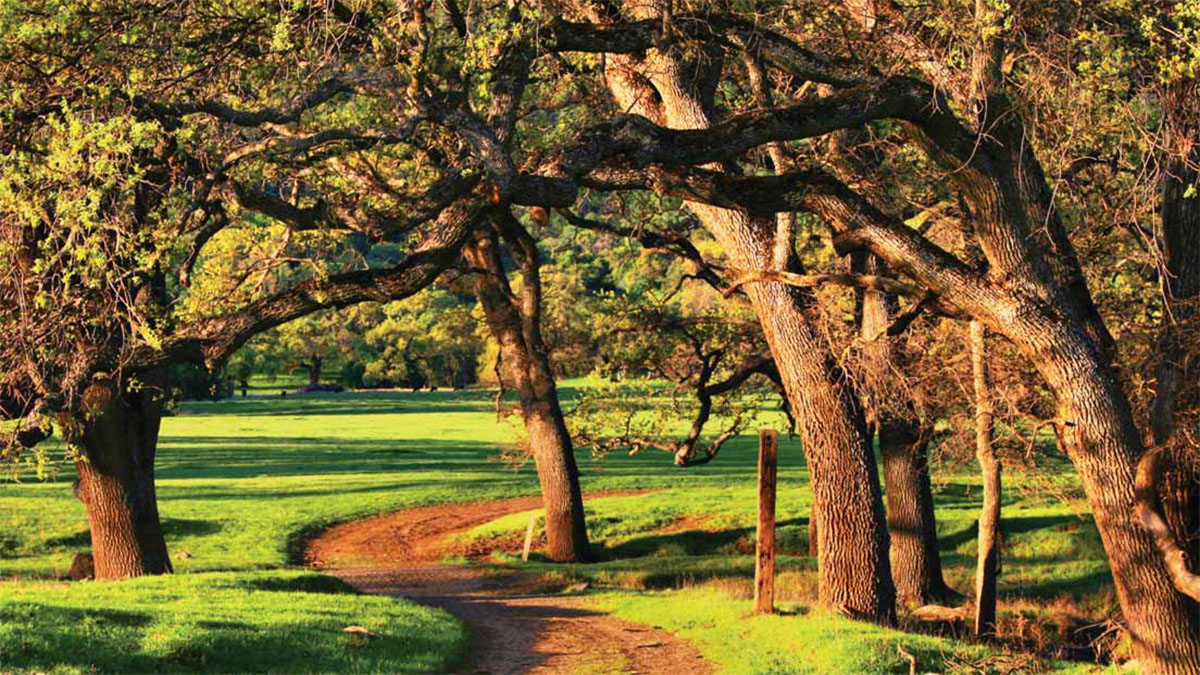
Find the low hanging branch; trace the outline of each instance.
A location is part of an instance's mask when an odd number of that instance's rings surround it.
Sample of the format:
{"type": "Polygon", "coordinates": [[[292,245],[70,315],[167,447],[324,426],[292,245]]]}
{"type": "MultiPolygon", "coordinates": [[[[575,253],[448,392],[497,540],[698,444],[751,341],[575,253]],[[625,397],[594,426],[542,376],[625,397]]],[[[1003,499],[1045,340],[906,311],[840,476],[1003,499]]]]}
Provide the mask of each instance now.
{"type": "Polygon", "coordinates": [[[1152,535],[1175,588],[1196,601],[1200,601],[1200,575],[1189,570],[1187,556],[1162,516],[1156,508],[1157,490],[1168,461],[1165,449],[1160,447],[1151,450],[1144,455],[1138,464],[1135,481],[1135,504],[1134,514],[1136,521],[1152,535]]]}
{"type": "Polygon", "coordinates": [[[884,336],[895,337],[903,334],[908,328],[929,306],[934,301],[934,296],[926,294],[910,307],[899,315],[883,330],[866,338],[866,342],[873,342],[884,336]]]}
{"type": "MultiPolygon", "coordinates": [[[[595,231],[605,232],[638,241],[646,250],[664,251],[692,263],[696,271],[694,277],[700,279],[715,289],[724,292],[725,284],[719,273],[723,268],[705,259],[698,249],[691,243],[686,234],[669,232],[665,233],[643,228],[622,227],[617,225],[578,216],[569,210],[560,208],[555,211],[574,226],[595,231]]],[[[731,293],[725,293],[727,298],[731,293]]]]}
{"type": "Polygon", "coordinates": [[[163,117],[181,117],[197,114],[205,114],[237,126],[246,127],[255,127],[267,124],[281,125],[295,122],[305,113],[324,104],[341,94],[355,92],[362,83],[352,78],[332,77],[325,80],[303,96],[295,99],[280,107],[269,107],[256,110],[244,110],[210,99],[195,101],[158,102],[135,98],[133,103],[163,117]]]}
{"type": "Polygon", "coordinates": [[[927,309],[950,318],[966,318],[962,311],[942,301],[936,296],[921,288],[890,278],[876,275],[845,273],[805,274],[777,271],[759,271],[742,274],[722,292],[727,298],[748,283],[773,282],[807,288],[828,284],[878,291],[895,295],[904,295],[919,298],[913,307],[900,316],[886,330],[887,335],[900,335],[921,312],[927,309]]]}
{"type": "Polygon", "coordinates": [[[220,364],[251,337],[261,332],[321,309],[338,308],[369,301],[383,302],[405,298],[425,288],[451,265],[472,233],[472,222],[483,206],[477,202],[463,200],[446,209],[427,229],[421,242],[405,258],[388,268],[360,270],[300,282],[284,291],[256,300],[233,312],[211,317],[164,340],[160,348],[139,344],[127,355],[124,367],[147,368],[179,360],[220,364]]]}
{"type": "MultiPolygon", "coordinates": [[[[714,383],[712,379],[724,355],[722,350],[700,354],[701,368],[693,383],[688,385],[695,397],[697,408],[687,435],[682,440],[672,439],[667,440],[639,433],[634,430],[634,418],[639,410],[631,407],[624,416],[623,433],[611,436],[603,436],[586,432],[576,432],[575,437],[579,445],[592,447],[603,452],[624,448],[632,455],[651,448],[669,452],[675,465],[684,468],[706,464],[715,459],[723,445],[729,440],[741,434],[753,420],[754,415],[737,409],[728,424],[708,443],[701,442],[704,430],[713,417],[715,398],[735,391],[754,375],[764,375],[778,390],[782,390],[779,373],[769,351],[752,354],[739,363],[725,379],[714,383]]],[[[785,408],[785,412],[794,427],[790,411],[785,408]]]]}
{"type": "Polygon", "coordinates": [[[706,464],[716,458],[722,446],[730,439],[744,431],[747,421],[742,413],[735,414],[734,419],[709,443],[701,445],[700,436],[711,415],[711,398],[707,406],[703,405],[698,413],[686,438],[682,440],[663,440],[637,434],[633,431],[633,418],[636,414],[636,410],[630,410],[625,421],[624,432],[616,436],[602,437],[580,432],[575,435],[575,441],[580,447],[590,446],[603,453],[618,449],[626,449],[631,456],[647,449],[656,449],[671,453],[675,465],[683,468],[706,464]]]}
{"type": "Polygon", "coordinates": [[[734,280],[724,293],[727,298],[747,283],[774,282],[800,287],[810,288],[826,284],[830,284],[874,290],[898,295],[925,296],[926,292],[913,286],[885,277],[873,275],[843,273],[821,274],[801,274],[777,271],[748,272],[734,280]]]}

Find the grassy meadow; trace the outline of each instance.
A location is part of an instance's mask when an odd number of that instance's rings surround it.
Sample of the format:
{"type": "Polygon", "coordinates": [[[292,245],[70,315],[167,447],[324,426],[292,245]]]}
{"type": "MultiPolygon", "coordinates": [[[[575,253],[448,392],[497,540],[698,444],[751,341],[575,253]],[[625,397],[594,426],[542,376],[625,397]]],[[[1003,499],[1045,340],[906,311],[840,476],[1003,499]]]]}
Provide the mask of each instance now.
{"type": "MultiPolygon", "coordinates": [[[[534,469],[498,459],[516,432],[511,420],[496,421],[489,391],[375,392],[280,397],[278,385],[245,399],[185,403],[164,422],[157,466],[160,508],[177,576],[121,582],[66,584],[49,580],[67,570],[73,554],[89,547],[84,510],[71,494],[72,469],[64,466],[53,480],[41,482],[31,475],[0,483],[0,653],[0,670],[60,672],[274,671],[283,672],[430,672],[448,668],[464,646],[463,630],[450,616],[401,601],[359,596],[334,580],[296,569],[299,545],[307,535],[329,524],[410,506],[537,494],[534,469]],[[340,631],[353,623],[381,633],[385,639],[360,644],[340,631]],[[278,657],[290,644],[303,646],[294,656],[278,657]]],[[[583,490],[647,490],[651,492],[591,501],[588,526],[601,558],[595,565],[557,566],[534,561],[527,565],[556,577],[592,580],[596,601],[623,617],[665,627],[695,641],[704,653],[729,672],[908,672],[897,642],[918,656],[923,670],[950,670],[1007,656],[960,640],[887,631],[810,610],[817,584],[813,560],[807,556],[808,478],[797,442],[781,447],[778,509],[782,616],[752,617],[748,614],[755,504],[755,440],[749,436],[731,441],[714,463],[686,469],[673,467],[667,454],[611,455],[601,461],[580,455],[583,490]]],[[[1103,619],[1114,604],[1101,543],[1069,478],[1058,478],[1054,495],[1009,477],[1005,506],[1002,612],[1032,644],[1049,644],[1084,625],[1103,619]]],[[[974,568],[974,520],[979,498],[978,482],[969,466],[935,478],[944,561],[951,586],[967,591],[974,568]]],[[[529,515],[516,513],[479,528],[466,536],[509,538],[523,529],[529,515]]],[[[1084,666],[1042,662],[1038,668],[1088,671],[1084,666]]],[[[520,565],[519,560],[497,553],[495,565],[520,565]]]]}

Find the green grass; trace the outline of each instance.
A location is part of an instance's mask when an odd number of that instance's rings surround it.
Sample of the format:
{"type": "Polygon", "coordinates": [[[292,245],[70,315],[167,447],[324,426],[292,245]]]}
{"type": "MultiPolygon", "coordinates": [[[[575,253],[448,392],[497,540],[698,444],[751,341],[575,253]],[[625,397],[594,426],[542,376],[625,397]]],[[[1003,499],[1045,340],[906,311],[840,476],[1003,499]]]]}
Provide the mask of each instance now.
{"type": "Polygon", "coordinates": [[[701,652],[725,672],[783,675],[860,675],[864,673],[908,673],[909,661],[897,650],[897,645],[917,659],[917,672],[1053,672],[1065,675],[1095,672],[1095,667],[1006,654],[985,646],[969,644],[947,638],[888,629],[839,617],[803,606],[786,605],[775,615],[752,615],[748,602],[736,602],[727,593],[707,588],[693,588],[672,592],[610,592],[597,596],[597,603],[617,616],[633,621],[659,626],[688,639],[700,647],[701,652]],[[1021,662],[1025,670],[1000,669],[1021,662]]]}
{"type": "MultiPolygon", "coordinates": [[[[91,589],[126,588],[126,583],[84,585],[64,591],[22,584],[1,586],[0,607],[9,608],[14,587],[27,603],[71,595],[80,608],[122,611],[155,584],[177,585],[182,601],[202,592],[191,572],[232,571],[275,570],[294,564],[302,538],[326,525],[408,506],[537,494],[533,465],[516,467],[498,460],[498,453],[515,436],[511,422],[497,422],[488,391],[438,391],[295,396],[264,395],[218,402],[188,402],[164,422],[157,469],[160,507],[171,553],[188,552],[190,557],[175,560],[176,579],[129,582],[127,595],[109,597],[91,589]]],[[[742,588],[752,574],[750,547],[755,519],[755,440],[749,437],[732,440],[713,464],[685,469],[675,468],[666,453],[614,454],[601,461],[580,454],[583,490],[654,490],[648,493],[589,502],[589,527],[601,559],[596,565],[560,567],[534,561],[528,565],[567,578],[587,578],[598,584],[623,589],[676,589],[703,584],[742,588]]],[[[1103,617],[1113,603],[1108,571],[1095,529],[1077,496],[1062,501],[1045,491],[1008,491],[1005,503],[1005,559],[1001,585],[1002,599],[1010,608],[1037,612],[1048,604],[1078,623],[1103,617]]],[[[26,475],[21,483],[0,482],[0,576],[48,577],[65,572],[74,553],[89,548],[84,508],[71,496],[72,469],[66,466],[54,481],[44,483],[26,475]]],[[[778,507],[782,598],[803,605],[815,597],[816,580],[812,558],[805,557],[810,493],[800,447],[785,440],[781,453],[778,507]]],[[[953,586],[966,590],[974,567],[974,522],[978,507],[978,478],[968,472],[936,476],[939,526],[948,577],[953,586]]],[[[482,527],[468,536],[485,537],[523,532],[529,514],[514,514],[482,527]]],[[[671,590],[666,595],[624,596],[644,613],[671,613],[672,593],[699,592],[671,590]]],[[[741,631],[747,621],[737,611],[719,616],[724,630],[741,631]]],[[[761,658],[808,664],[805,653],[785,650],[761,658]]],[[[828,623],[817,615],[782,617],[770,621],[828,623]]],[[[854,650],[860,625],[852,623],[841,646],[854,650]]],[[[1058,480],[1071,489],[1073,479],[1068,469],[1058,480]]],[[[133,665],[132,670],[158,670],[167,666],[133,665]]],[[[145,626],[130,628],[130,636],[148,634],[145,626]]],[[[37,621],[28,611],[16,625],[37,621]]],[[[267,620],[247,612],[249,625],[267,620]]],[[[1018,485],[1021,477],[1008,476],[1007,486],[1018,485]]],[[[497,564],[520,564],[500,555],[497,564]]],[[[154,619],[169,626],[169,614],[154,619]]],[[[406,668],[397,660],[390,670],[406,668]]]]}
{"type": "Polygon", "coordinates": [[[440,672],[448,667],[465,646],[465,631],[447,614],[411,603],[360,595],[335,578],[306,572],[211,573],[80,584],[8,584],[0,605],[0,668],[57,673],[116,672],[251,672],[305,673],[440,672]],[[358,624],[380,636],[374,639],[343,632],[344,627],[358,624]]]}

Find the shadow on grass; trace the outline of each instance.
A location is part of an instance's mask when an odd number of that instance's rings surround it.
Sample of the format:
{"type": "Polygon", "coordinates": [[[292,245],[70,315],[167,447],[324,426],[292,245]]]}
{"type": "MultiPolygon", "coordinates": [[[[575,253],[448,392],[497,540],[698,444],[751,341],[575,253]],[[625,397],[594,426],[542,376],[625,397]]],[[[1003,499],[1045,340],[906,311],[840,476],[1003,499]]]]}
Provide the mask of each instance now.
{"type": "Polygon", "coordinates": [[[45,540],[40,548],[46,551],[52,551],[64,549],[73,549],[90,547],[91,543],[90,534],[90,530],[84,529],[73,534],[55,537],[45,540]]]}
{"type": "Polygon", "coordinates": [[[154,620],[149,613],[122,610],[100,609],[84,609],[61,607],[37,602],[17,601],[0,605],[0,615],[3,619],[0,623],[12,622],[16,624],[32,619],[44,622],[50,625],[83,625],[89,623],[98,623],[131,628],[146,626],[154,620]]]}
{"type": "MultiPolygon", "coordinates": [[[[1071,514],[1048,516],[1035,516],[1001,517],[1000,535],[1010,537],[1045,530],[1062,533],[1072,533],[1094,527],[1089,519],[1083,520],[1071,514]]],[[[944,534],[939,537],[940,547],[944,550],[953,550],[966,543],[976,540],[978,533],[977,522],[971,522],[967,527],[949,534],[944,534]]]]}
{"type": "Polygon", "coordinates": [[[221,479],[319,475],[428,472],[460,469],[488,473],[511,473],[511,467],[503,462],[489,461],[501,450],[497,445],[485,442],[446,441],[427,438],[406,439],[393,441],[283,436],[193,436],[164,442],[156,469],[160,479],[191,478],[221,479]]]}
{"type": "Polygon", "coordinates": [[[237,587],[251,590],[277,592],[292,592],[338,594],[353,594],[357,592],[349,585],[337,578],[332,576],[311,574],[292,578],[267,577],[240,581],[237,587]]]}
{"type": "Polygon", "coordinates": [[[388,653],[425,655],[416,662],[430,665],[448,651],[446,640],[422,635],[385,636],[366,642],[355,641],[321,620],[306,621],[284,627],[255,625],[240,621],[200,620],[188,624],[182,632],[172,631],[164,644],[147,645],[143,640],[145,628],[156,621],[149,613],[90,609],[81,610],[32,604],[13,604],[0,609],[2,622],[17,621],[33,629],[3,641],[4,667],[16,669],[50,667],[54,671],[156,673],[185,672],[347,672],[351,663],[358,672],[389,669],[388,653]],[[14,615],[21,612],[31,612],[32,616],[14,615]]]}
{"type": "Polygon", "coordinates": [[[135,671],[148,672],[155,670],[155,659],[136,653],[133,636],[139,635],[154,619],[150,613],[116,610],[67,608],[31,602],[8,602],[0,606],[0,625],[24,628],[0,635],[0,650],[4,670],[11,668],[17,671],[46,668],[57,671],[88,672],[98,668],[108,671],[127,672],[135,671]]]}
{"type": "Polygon", "coordinates": [[[215,402],[203,401],[188,401],[175,414],[180,417],[225,415],[232,416],[304,417],[327,415],[370,415],[414,413],[440,413],[478,412],[492,402],[494,393],[485,390],[455,391],[446,390],[434,392],[350,392],[337,394],[269,395],[243,399],[233,398],[215,402]]]}
{"type": "MultiPolygon", "coordinates": [[[[595,552],[598,560],[604,561],[658,556],[736,554],[749,554],[754,552],[755,527],[743,527],[720,530],[688,530],[676,532],[654,534],[633,538],[611,547],[597,546],[595,552]]],[[[802,555],[808,551],[808,517],[800,517],[777,522],[776,529],[777,552],[784,555],[802,555]]]]}
{"type": "Polygon", "coordinates": [[[170,673],[183,672],[442,672],[462,649],[462,632],[447,616],[439,618],[425,610],[375,602],[365,606],[350,587],[335,579],[314,575],[251,578],[227,575],[102,584],[91,588],[56,589],[53,601],[10,599],[0,603],[0,670],[19,672],[86,672],[170,673]],[[370,640],[344,633],[341,628],[356,621],[368,626],[380,636],[370,640]],[[125,584],[142,584],[155,595],[151,602],[125,584]],[[96,607],[132,601],[133,607],[117,609],[96,607]]]}
{"type": "MultiPolygon", "coordinates": [[[[222,525],[218,522],[207,520],[179,518],[162,518],[162,525],[165,535],[169,538],[176,537],[212,535],[222,530],[222,525]]],[[[91,538],[89,529],[83,529],[72,534],[51,538],[44,541],[39,549],[45,552],[56,551],[66,549],[85,549],[91,547],[91,538]]]]}
{"type": "Polygon", "coordinates": [[[1068,577],[1058,577],[1035,583],[1029,583],[1014,587],[1010,586],[1003,589],[1002,596],[1008,599],[1052,600],[1068,596],[1077,600],[1096,595],[1100,591],[1114,587],[1109,569],[1102,569],[1091,573],[1068,577]]]}

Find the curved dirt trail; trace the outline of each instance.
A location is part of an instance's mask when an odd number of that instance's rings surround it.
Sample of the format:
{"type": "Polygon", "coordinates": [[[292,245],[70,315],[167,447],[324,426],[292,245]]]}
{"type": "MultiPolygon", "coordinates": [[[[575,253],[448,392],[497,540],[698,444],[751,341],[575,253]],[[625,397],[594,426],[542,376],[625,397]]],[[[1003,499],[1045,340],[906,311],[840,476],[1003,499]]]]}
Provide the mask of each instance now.
{"type": "MultiPolygon", "coordinates": [[[[466,661],[455,672],[466,673],[531,673],[565,675],[597,673],[685,673],[703,675],[714,671],[693,646],[666,631],[617,619],[589,605],[583,597],[561,594],[561,583],[549,586],[540,575],[528,572],[483,570],[469,565],[439,565],[447,555],[482,556],[496,547],[496,541],[474,549],[456,540],[456,535],[505,515],[540,508],[540,497],[455,504],[410,509],[333,527],[311,541],[306,559],[367,593],[400,596],[449,611],[467,624],[471,640],[466,661]]],[[[586,496],[591,499],[630,493],[594,493],[586,496]]],[[[503,543],[519,549],[521,540],[503,543]]]]}

